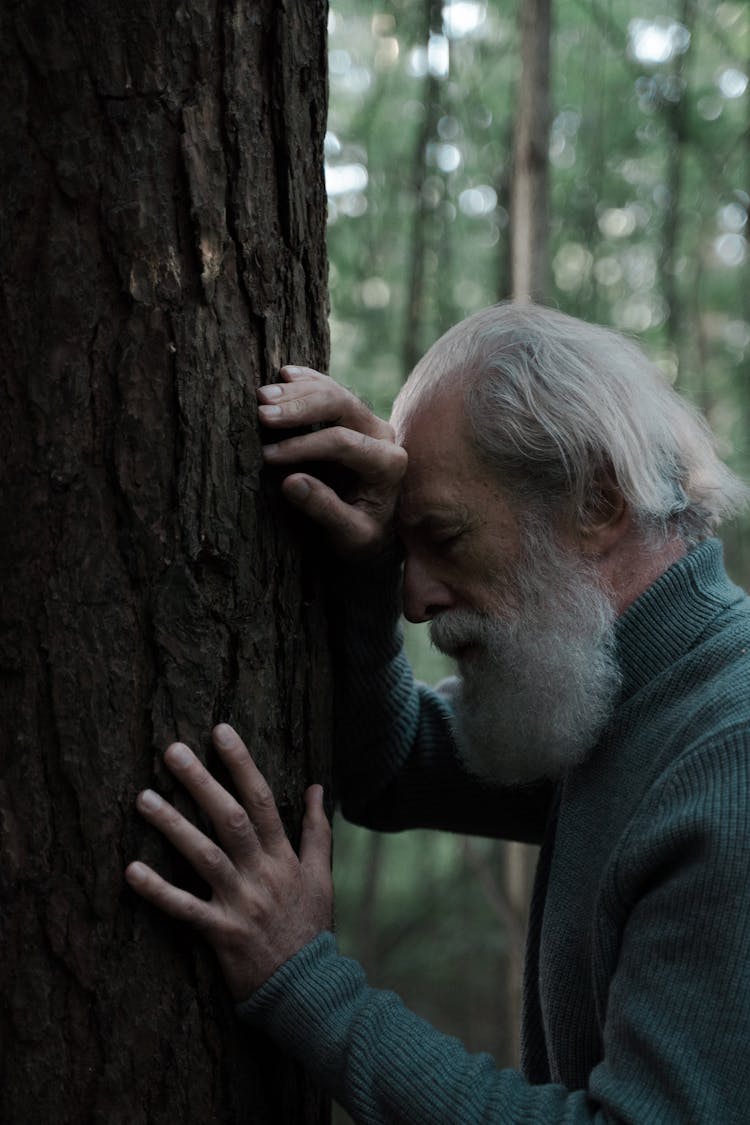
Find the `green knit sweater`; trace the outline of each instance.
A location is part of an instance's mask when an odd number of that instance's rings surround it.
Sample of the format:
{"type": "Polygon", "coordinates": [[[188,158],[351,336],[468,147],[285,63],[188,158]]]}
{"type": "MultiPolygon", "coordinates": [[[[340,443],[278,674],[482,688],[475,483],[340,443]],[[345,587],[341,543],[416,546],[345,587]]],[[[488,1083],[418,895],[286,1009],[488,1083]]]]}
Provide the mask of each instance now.
{"type": "Polygon", "coordinates": [[[511,792],[480,787],[457,764],[446,723],[449,702],[412,681],[391,629],[397,604],[392,587],[369,581],[370,607],[351,601],[340,736],[349,746],[340,768],[345,810],[357,820],[385,829],[425,824],[543,842],[532,909],[524,984],[523,1071],[499,1069],[487,1054],[474,1055],[411,1013],[394,994],[369,988],[359,964],[338,954],[332,934],[321,935],[290,959],[239,1011],[305,1065],[358,1122],[469,1125],[476,1123],[630,1122],[634,1125],[740,1125],[750,1118],[750,600],[725,577],[719,544],[712,540],[672,566],[616,623],[624,687],[612,720],[590,758],[558,784],[511,792]]]}

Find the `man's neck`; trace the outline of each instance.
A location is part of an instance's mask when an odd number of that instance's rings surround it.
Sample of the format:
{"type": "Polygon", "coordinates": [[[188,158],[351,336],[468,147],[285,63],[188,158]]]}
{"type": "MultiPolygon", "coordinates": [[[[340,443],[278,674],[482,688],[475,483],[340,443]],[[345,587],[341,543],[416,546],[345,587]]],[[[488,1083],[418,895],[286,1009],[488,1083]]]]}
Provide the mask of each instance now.
{"type": "Polygon", "coordinates": [[[688,552],[683,540],[675,539],[656,547],[641,534],[633,531],[622,540],[615,551],[599,563],[602,576],[614,593],[616,614],[620,615],[671,566],[688,552]]]}

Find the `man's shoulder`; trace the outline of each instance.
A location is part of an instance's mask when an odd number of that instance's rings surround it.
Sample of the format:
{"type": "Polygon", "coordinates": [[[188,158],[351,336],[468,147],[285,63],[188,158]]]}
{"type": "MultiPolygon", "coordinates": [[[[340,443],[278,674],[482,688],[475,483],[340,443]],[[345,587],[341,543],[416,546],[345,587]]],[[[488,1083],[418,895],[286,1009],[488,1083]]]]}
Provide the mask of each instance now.
{"type": "Polygon", "coordinates": [[[622,831],[650,793],[658,804],[660,791],[674,776],[695,777],[702,773],[706,785],[714,770],[741,769],[745,757],[750,764],[750,597],[727,580],[716,545],[702,549],[700,556],[678,566],[643,605],[620,636],[624,667],[623,690],[617,707],[597,749],[581,772],[581,790],[595,795],[597,805],[613,809],[610,826],[613,837],[622,831]],[[683,771],[682,764],[694,759],[697,768],[683,771]]]}
{"type": "Polygon", "coordinates": [[[682,738],[686,748],[697,741],[719,737],[722,731],[745,725],[750,736],[750,598],[742,591],[736,600],[716,614],[690,648],[665,671],[663,682],[655,685],[664,697],[664,706],[670,713],[676,728],[683,731],[682,738]]]}
{"type": "Polygon", "coordinates": [[[748,695],[746,671],[750,654],[750,597],[729,579],[724,568],[721,544],[713,540],[701,544],[662,574],[626,612],[617,623],[616,634],[619,660],[623,678],[622,703],[638,695],[640,710],[648,712],[649,705],[666,706],[675,698],[687,704],[689,696],[698,705],[702,693],[723,690],[735,681],[740,694],[748,695]]]}

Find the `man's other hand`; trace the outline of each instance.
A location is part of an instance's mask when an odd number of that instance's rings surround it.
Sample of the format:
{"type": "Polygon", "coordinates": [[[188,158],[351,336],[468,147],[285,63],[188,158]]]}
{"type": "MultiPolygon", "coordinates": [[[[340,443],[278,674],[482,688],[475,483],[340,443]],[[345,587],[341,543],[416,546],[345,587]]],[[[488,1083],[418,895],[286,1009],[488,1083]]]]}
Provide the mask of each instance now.
{"type": "Polygon", "coordinates": [[[281,369],[282,382],[260,387],[257,392],[260,422],[273,431],[318,425],[325,427],[302,435],[284,438],[263,447],[266,464],[283,467],[324,461],[348,470],[350,482],[339,492],[308,472],[294,471],[285,477],[282,488],[285,497],[328,531],[333,548],[341,555],[374,556],[390,545],[394,538],[393,522],[398,493],[406,469],[407,457],[405,450],[395,443],[394,431],[351,392],[324,375],[306,367],[288,366],[281,369]]]}
{"type": "Polygon", "coordinates": [[[165,763],[209,817],[221,845],[217,845],[150,789],[140,793],[136,804],[141,814],[175,846],[213,890],[208,902],[173,886],[142,862],[131,863],[124,874],[133,889],[164,912],[195,926],[214,948],[232,994],[237,1001],[248,998],[275,970],[321,931],[331,928],[333,890],[330,869],[330,826],[324,812],[321,786],[311,786],[307,791],[299,859],[295,854],[284,831],[271,790],[236,732],[225,723],[214,728],[213,739],[220,756],[228,768],[242,804],[222,788],[191,751],[181,743],[172,744],[165,752],[165,763]]]}

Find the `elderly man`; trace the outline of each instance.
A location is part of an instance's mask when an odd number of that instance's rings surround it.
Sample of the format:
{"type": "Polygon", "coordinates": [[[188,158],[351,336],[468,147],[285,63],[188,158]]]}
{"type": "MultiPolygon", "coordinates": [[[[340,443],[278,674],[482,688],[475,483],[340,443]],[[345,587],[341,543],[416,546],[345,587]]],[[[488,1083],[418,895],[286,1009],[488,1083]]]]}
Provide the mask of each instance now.
{"type": "Polygon", "coordinates": [[[411,1014],[393,994],[369,988],[359,965],[339,954],[331,932],[327,829],[318,787],[310,788],[299,862],[286,841],[272,799],[237,735],[224,725],[214,731],[246,812],[214,782],[185,746],[170,746],[165,759],[212,818],[222,847],[211,843],[154,794],[141,794],[138,807],[195,865],[214,889],[211,903],[198,902],[137,862],[127,870],[132,886],[156,905],[197,925],[214,945],[242,1015],[296,1056],[360,1123],[540,1122],[741,1123],[750,1112],[750,602],[726,577],[713,530],[745,497],[745,490],[717,458],[705,427],[631,342],[541,307],[504,305],[482,311],[448,332],[420,362],[395,403],[391,431],[347,391],[307,368],[285,368],[281,383],[259,389],[261,422],[280,437],[265,448],[267,463],[288,468],[284,494],[327,530],[340,561],[336,577],[340,701],[337,721],[338,781],[346,815],[378,829],[431,826],[541,843],[526,960],[522,1070],[501,1070],[411,1014]],[[413,621],[430,620],[433,642],[456,659],[459,674],[436,692],[414,683],[397,635],[401,576],[404,613],[413,621]],[[300,467],[325,459],[347,467],[355,483],[341,495],[300,467]],[[322,422],[326,428],[285,438],[284,429],[322,422]]]}

